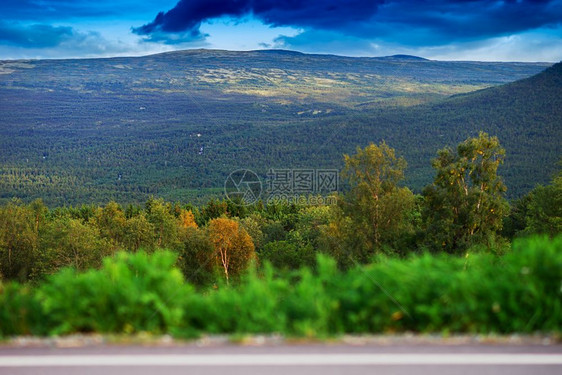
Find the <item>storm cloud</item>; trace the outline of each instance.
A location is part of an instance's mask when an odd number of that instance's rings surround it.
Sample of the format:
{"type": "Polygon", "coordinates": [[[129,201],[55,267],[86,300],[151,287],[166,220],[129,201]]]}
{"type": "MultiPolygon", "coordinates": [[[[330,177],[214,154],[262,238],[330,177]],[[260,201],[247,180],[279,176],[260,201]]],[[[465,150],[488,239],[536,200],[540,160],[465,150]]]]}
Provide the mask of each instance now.
{"type": "Polygon", "coordinates": [[[417,1],[397,0],[352,0],[348,1],[330,0],[180,0],[173,8],[166,12],[159,12],[152,22],[133,29],[136,34],[162,41],[168,35],[173,35],[176,41],[184,37],[185,41],[204,38],[199,29],[203,22],[222,17],[240,18],[251,16],[272,27],[283,26],[292,26],[306,31],[316,30],[334,32],[347,36],[366,39],[380,39],[411,46],[439,45],[457,41],[475,40],[479,38],[489,38],[541,28],[559,26],[562,21],[562,0],[507,0],[503,1],[491,0],[458,0],[454,1],[436,0],[417,1]]]}
{"type": "Polygon", "coordinates": [[[334,28],[351,27],[358,22],[367,22],[376,12],[378,5],[384,1],[351,0],[344,2],[337,0],[260,0],[180,0],[174,8],[166,12],[160,12],[153,21],[145,25],[134,29],[134,32],[140,35],[149,35],[155,32],[164,32],[175,33],[189,31],[192,36],[197,36],[202,22],[208,20],[225,16],[236,18],[251,15],[269,25],[274,26],[293,26],[329,29],[334,28]]]}

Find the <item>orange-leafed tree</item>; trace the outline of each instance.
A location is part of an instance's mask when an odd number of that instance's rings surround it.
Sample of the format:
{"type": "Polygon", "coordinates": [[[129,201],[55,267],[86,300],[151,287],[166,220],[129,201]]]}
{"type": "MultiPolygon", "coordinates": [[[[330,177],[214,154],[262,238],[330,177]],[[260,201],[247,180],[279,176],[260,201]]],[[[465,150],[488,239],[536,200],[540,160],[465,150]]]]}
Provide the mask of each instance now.
{"type": "Polygon", "coordinates": [[[195,220],[194,214],[190,211],[181,208],[178,219],[180,228],[184,229],[191,228],[198,228],[198,226],[195,220]]]}
{"type": "Polygon", "coordinates": [[[241,274],[250,264],[255,257],[255,248],[251,237],[236,221],[225,218],[217,218],[210,221],[208,229],[209,238],[213,245],[217,264],[223,269],[226,281],[229,282],[230,278],[241,274]]]}

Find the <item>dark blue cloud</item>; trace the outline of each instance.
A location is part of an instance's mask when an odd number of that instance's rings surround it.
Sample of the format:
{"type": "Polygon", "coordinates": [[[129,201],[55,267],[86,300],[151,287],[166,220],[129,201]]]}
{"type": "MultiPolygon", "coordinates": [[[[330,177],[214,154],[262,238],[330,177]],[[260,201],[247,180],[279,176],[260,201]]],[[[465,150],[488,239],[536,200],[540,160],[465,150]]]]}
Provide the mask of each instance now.
{"type": "Polygon", "coordinates": [[[50,25],[38,24],[24,26],[17,24],[0,21],[0,43],[5,44],[19,46],[26,48],[41,48],[54,47],[59,45],[63,42],[76,37],[75,31],[70,27],[54,27],[50,25]]]}
{"type": "Polygon", "coordinates": [[[103,0],[95,2],[80,0],[0,0],[0,13],[3,19],[22,20],[37,20],[64,19],[70,17],[76,17],[99,16],[110,14],[112,13],[111,8],[108,3],[103,0]]]}
{"type": "Polygon", "coordinates": [[[167,33],[176,37],[183,35],[187,41],[191,38],[203,38],[199,30],[202,22],[225,16],[238,18],[250,15],[272,26],[291,26],[305,29],[305,31],[316,30],[337,32],[342,35],[367,39],[374,39],[378,38],[407,45],[436,45],[459,41],[473,40],[510,34],[552,25],[559,25],[562,21],[562,0],[457,0],[453,1],[437,0],[412,1],[406,0],[254,0],[180,0],[175,7],[166,12],[160,12],[152,22],[133,29],[135,33],[149,37],[158,34],[158,41],[164,40],[167,33]]]}
{"type": "MultiPolygon", "coordinates": [[[[34,21],[57,20],[65,20],[70,18],[101,17],[105,17],[118,16],[122,18],[139,19],[137,15],[142,15],[153,14],[156,9],[162,5],[155,5],[153,1],[131,0],[0,0],[0,18],[4,20],[29,20],[34,21]]],[[[165,0],[172,4],[174,3],[169,0],[165,0]]]]}
{"type": "Polygon", "coordinates": [[[149,35],[156,32],[175,33],[189,31],[191,36],[198,36],[200,26],[203,21],[224,16],[235,17],[242,17],[251,14],[265,23],[272,26],[294,26],[330,29],[344,26],[352,27],[354,23],[368,21],[376,11],[377,7],[383,0],[349,0],[345,2],[337,0],[260,0],[180,0],[175,7],[167,12],[160,12],[152,22],[132,30],[139,35],[149,35]]]}
{"type": "Polygon", "coordinates": [[[403,0],[387,1],[370,25],[361,25],[355,32],[367,36],[387,37],[400,43],[408,45],[436,45],[458,41],[475,40],[512,34],[548,26],[559,25],[562,21],[562,0],[508,0],[504,1],[490,0],[473,0],[410,2],[403,0]]]}

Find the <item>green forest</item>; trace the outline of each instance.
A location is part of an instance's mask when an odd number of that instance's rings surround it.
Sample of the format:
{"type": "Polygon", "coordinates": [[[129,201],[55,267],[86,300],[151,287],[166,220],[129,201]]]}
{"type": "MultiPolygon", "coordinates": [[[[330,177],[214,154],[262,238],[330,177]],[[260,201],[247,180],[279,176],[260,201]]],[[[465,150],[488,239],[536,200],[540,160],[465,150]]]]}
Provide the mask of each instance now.
{"type": "Polygon", "coordinates": [[[222,199],[222,187],[229,173],[240,168],[251,169],[263,178],[269,168],[343,168],[342,154],[353,154],[355,147],[386,141],[408,161],[404,182],[418,195],[433,178],[431,161],[437,149],[456,144],[483,131],[498,136],[508,155],[499,172],[505,179],[508,199],[521,198],[537,184],[547,184],[555,173],[560,154],[562,103],[562,64],[447,62],[398,58],[376,59],[299,54],[279,51],[235,52],[215,51],[188,51],[136,58],[0,62],[0,202],[6,203],[15,197],[29,203],[39,198],[50,207],[69,205],[118,203],[122,205],[142,204],[152,197],[203,205],[211,198],[222,199]]]}
{"type": "Polygon", "coordinates": [[[143,205],[111,203],[48,208],[40,199],[26,204],[16,198],[0,207],[0,337],[25,334],[46,335],[92,332],[131,334],[140,332],[169,333],[177,337],[194,337],[204,333],[248,334],[274,332],[307,337],[324,337],[344,333],[413,332],[560,332],[562,315],[561,281],[562,269],[562,176],[560,172],[547,184],[536,186],[528,193],[510,203],[505,198],[507,187],[497,171],[508,156],[497,137],[482,133],[436,152],[431,164],[435,178],[417,195],[403,183],[407,162],[386,142],[372,143],[344,156],[342,173],[347,189],[334,195],[334,205],[306,205],[257,202],[248,206],[232,200],[211,200],[202,206],[171,202],[152,197],[143,205]]]}

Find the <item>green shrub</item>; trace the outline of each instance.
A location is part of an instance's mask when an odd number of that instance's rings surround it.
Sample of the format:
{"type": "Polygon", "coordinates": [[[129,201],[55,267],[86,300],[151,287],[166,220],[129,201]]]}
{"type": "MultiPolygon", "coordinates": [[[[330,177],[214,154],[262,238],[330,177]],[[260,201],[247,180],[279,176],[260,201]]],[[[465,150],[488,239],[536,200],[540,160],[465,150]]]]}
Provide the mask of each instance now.
{"type": "Polygon", "coordinates": [[[339,298],[341,305],[342,319],[346,332],[380,332],[408,330],[422,332],[451,331],[458,332],[507,333],[511,332],[560,331],[562,327],[562,236],[552,241],[545,238],[535,238],[518,240],[514,243],[512,252],[502,257],[485,254],[468,254],[464,257],[436,256],[428,254],[405,260],[391,259],[365,267],[352,270],[339,282],[344,291],[339,298]]]}
{"type": "Polygon", "coordinates": [[[268,263],[259,272],[254,266],[235,283],[216,285],[208,289],[195,292],[174,266],[176,259],[171,252],[159,251],[151,255],[141,252],[134,254],[120,253],[104,260],[103,268],[80,273],[69,268],[60,271],[35,288],[18,284],[0,284],[0,336],[24,334],[64,334],[76,332],[97,332],[128,333],[142,331],[188,336],[206,333],[242,334],[279,332],[292,336],[321,337],[343,333],[432,332],[526,333],[562,331],[562,235],[554,239],[539,237],[515,240],[510,252],[500,257],[491,253],[467,253],[463,256],[422,254],[405,259],[378,257],[375,263],[365,266],[357,266],[345,272],[339,270],[334,259],[319,255],[314,271],[307,268],[279,273],[268,263]]]}
{"type": "Polygon", "coordinates": [[[190,296],[187,301],[185,311],[185,325],[200,332],[215,333],[268,333],[285,331],[285,317],[284,312],[280,307],[279,302],[289,291],[289,286],[286,280],[274,277],[272,268],[266,265],[264,274],[259,276],[254,267],[245,275],[236,287],[229,286],[223,283],[218,286],[216,290],[211,290],[207,293],[190,296]]]}
{"type": "Polygon", "coordinates": [[[339,303],[334,292],[338,290],[340,276],[336,262],[332,259],[319,254],[317,269],[315,273],[306,268],[302,269],[297,273],[298,281],[281,302],[281,306],[287,314],[287,333],[292,335],[312,337],[317,336],[323,336],[340,331],[338,320],[339,303]]]}
{"type": "Polygon", "coordinates": [[[38,289],[38,295],[46,313],[51,317],[53,324],[51,333],[60,334],[75,332],[121,332],[128,333],[142,331],[148,331],[158,333],[166,332],[181,323],[183,300],[191,289],[184,283],[181,272],[173,267],[176,259],[172,252],[160,251],[151,255],[141,252],[135,254],[119,253],[114,257],[106,258],[102,269],[89,271],[85,273],[78,273],[73,269],[65,269],[50,278],[38,289]]]}
{"type": "Polygon", "coordinates": [[[42,335],[46,334],[49,324],[48,316],[44,314],[40,303],[29,285],[23,286],[17,283],[12,283],[2,284],[0,281],[0,337],[5,337],[17,335],[42,335]]]}

